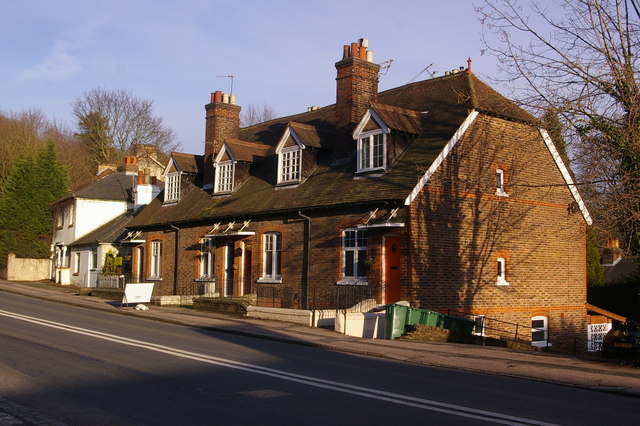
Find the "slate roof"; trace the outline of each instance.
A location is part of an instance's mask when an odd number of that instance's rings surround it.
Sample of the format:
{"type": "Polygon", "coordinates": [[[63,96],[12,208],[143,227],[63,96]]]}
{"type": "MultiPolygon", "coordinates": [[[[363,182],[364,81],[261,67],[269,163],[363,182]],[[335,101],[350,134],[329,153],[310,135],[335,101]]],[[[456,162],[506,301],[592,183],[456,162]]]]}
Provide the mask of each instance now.
{"type": "Polygon", "coordinates": [[[97,228],[68,245],[71,246],[80,246],[93,245],[103,243],[117,243],[127,236],[128,230],[127,232],[126,227],[134,216],[130,211],[117,217],[103,225],[97,228]]]}
{"type": "MultiPolygon", "coordinates": [[[[472,74],[461,73],[414,83],[379,93],[373,108],[391,121],[391,125],[400,130],[412,133],[421,128],[420,133],[396,162],[381,176],[373,178],[354,178],[356,164],[353,156],[345,161],[337,161],[330,152],[320,151],[317,169],[300,185],[289,188],[276,188],[277,159],[275,155],[268,157],[263,165],[254,165],[250,178],[230,195],[214,196],[196,187],[190,186],[182,191],[180,203],[162,206],[162,194],[148,206],[130,223],[129,228],[135,228],[204,220],[218,220],[247,218],[256,215],[316,208],[329,208],[348,205],[384,204],[394,206],[401,206],[425,170],[435,159],[468,115],[472,109],[512,120],[536,122],[535,118],[496,92],[472,74]]],[[[296,132],[313,126],[318,134],[331,134],[335,128],[335,104],[326,107],[240,129],[239,139],[257,143],[274,148],[287,126],[292,123],[296,132]]]]}
{"type": "Polygon", "coordinates": [[[252,163],[262,163],[268,156],[272,154],[273,149],[271,146],[243,141],[234,139],[227,139],[225,142],[235,160],[252,163]]]}
{"type": "Polygon", "coordinates": [[[135,184],[137,179],[135,175],[129,174],[122,172],[107,171],[89,181],[84,183],[77,187],[69,194],[54,203],[74,198],[116,201],[123,201],[132,202],[132,189],[135,184]]]}
{"type": "Polygon", "coordinates": [[[203,168],[203,156],[201,155],[189,154],[176,152],[172,152],[172,156],[178,168],[181,172],[197,174],[202,172],[203,168]]]}

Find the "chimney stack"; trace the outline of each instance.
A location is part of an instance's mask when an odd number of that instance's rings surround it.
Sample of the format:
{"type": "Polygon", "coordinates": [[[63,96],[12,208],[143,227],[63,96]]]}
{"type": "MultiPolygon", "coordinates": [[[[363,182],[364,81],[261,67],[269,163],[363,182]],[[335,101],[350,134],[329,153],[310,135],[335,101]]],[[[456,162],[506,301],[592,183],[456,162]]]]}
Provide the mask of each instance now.
{"type": "Polygon", "coordinates": [[[343,58],[335,64],[337,70],[336,107],[336,126],[338,141],[337,152],[339,156],[345,156],[351,153],[355,146],[352,137],[352,133],[356,125],[370,106],[370,101],[377,99],[379,65],[373,63],[373,53],[367,50],[368,46],[368,39],[361,39],[356,43],[343,46],[343,58]]]}
{"type": "Polygon", "coordinates": [[[213,186],[213,160],[223,145],[225,140],[229,138],[237,139],[239,134],[240,124],[240,107],[235,105],[236,99],[235,95],[224,94],[220,91],[211,93],[211,102],[205,106],[206,114],[205,146],[204,159],[204,178],[203,185],[205,188],[213,186]]]}
{"type": "Polygon", "coordinates": [[[142,207],[149,204],[160,193],[160,189],[158,185],[155,177],[150,177],[150,168],[145,168],[144,171],[138,171],[137,178],[137,183],[134,190],[134,209],[137,210],[142,207]]]}

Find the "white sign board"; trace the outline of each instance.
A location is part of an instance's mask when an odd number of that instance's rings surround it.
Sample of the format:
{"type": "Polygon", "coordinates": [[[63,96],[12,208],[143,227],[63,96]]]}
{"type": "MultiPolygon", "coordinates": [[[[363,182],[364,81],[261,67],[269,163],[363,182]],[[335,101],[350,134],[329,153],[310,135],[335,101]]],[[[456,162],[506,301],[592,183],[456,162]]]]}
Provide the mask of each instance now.
{"type": "Polygon", "coordinates": [[[123,297],[122,304],[130,304],[147,303],[151,301],[151,297],[154,285],[154,283],[129,283],[125,285],[124,297],[123,297]]]}

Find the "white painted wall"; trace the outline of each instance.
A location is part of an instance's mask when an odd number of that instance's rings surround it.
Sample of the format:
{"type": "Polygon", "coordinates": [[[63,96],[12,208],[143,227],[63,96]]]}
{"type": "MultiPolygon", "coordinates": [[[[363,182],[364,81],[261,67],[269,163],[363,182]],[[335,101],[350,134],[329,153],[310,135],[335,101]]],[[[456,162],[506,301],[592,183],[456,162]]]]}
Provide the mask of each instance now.
{"type": "Polygon", "coordinates": [[[76,221],[73,227],[75,231],[73,235],[74,240],[79,238],[120,215],[126,212],[128,208],[127,202],[123,201],[112,201],[83,199],[76,199],[76,221]]]}

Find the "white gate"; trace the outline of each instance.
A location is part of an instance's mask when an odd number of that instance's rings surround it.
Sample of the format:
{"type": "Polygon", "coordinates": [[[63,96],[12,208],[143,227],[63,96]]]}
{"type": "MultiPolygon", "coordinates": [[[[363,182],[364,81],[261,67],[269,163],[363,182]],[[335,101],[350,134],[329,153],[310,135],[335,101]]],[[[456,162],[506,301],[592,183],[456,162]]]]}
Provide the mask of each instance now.
{"type": "Polygon", "coordinates": [[[601,350],[602,345],[604,337],[607,333],[612,327],[612,323],[601,323],[597,324],[588,324],[588,331],[587,350],[590,352],[596,352],[601,350]]]}

